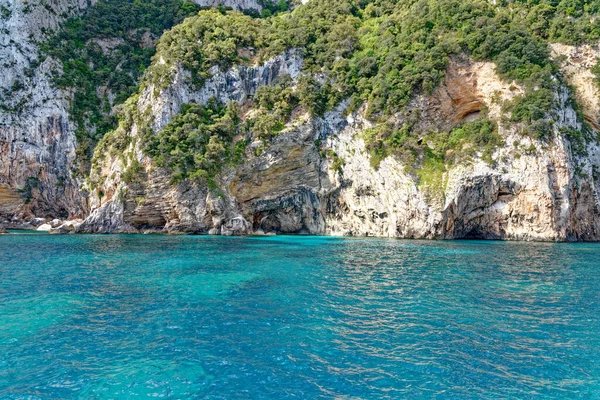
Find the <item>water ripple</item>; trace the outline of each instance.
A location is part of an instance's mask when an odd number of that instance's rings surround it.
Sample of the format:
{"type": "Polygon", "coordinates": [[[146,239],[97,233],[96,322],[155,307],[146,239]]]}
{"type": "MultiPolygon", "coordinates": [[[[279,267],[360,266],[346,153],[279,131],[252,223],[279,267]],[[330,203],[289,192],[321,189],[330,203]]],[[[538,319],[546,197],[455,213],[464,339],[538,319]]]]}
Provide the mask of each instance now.
{"type": "Polygon", "coordinates": [[[441,242],[299,237],[238,238],[146,236],[73,236],[17,235],[0,237],[0,398],[126,398],[138,396],[221,398],[479,398],[597,398],[600,391],[600,245],[481,242],[441,242]]]}

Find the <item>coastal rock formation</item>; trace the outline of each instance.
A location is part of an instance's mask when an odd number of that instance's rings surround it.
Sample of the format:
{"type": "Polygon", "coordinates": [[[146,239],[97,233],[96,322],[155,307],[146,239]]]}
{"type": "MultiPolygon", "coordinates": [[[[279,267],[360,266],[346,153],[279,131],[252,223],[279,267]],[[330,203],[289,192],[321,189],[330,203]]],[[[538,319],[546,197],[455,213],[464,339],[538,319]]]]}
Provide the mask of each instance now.
{"type": "MultiPolygon", "coordinates": [[[[204,186],[184,183],[176,186],[169,184],[170,178],[167,171],[153,168],[151,162],[140,149],[132,149],[134,155],[139,163],[145,166],[145,180],[131,185],[124,185],[119,176],[126,168],[121,157],[103,159],[100,176],[92,174],[91,180],[101,180],[102,186],[97,192],[102,192],[103,197],[97,196],[91,198],[93,212],[77,230],[81,232],[131,232],[137,229],[164,230],[170,232],[207,232],[214,227],[221,234],[221,225],[227,225],[224,230],[239,233],[248,233],[252,230],[231,222],[240,216],[233,201],[225,202],[219,199],[204,186]],[[116,178],[105,179],[108,174],[116,178]]],[[[224,102],[234,100],[243,103],[261,86],[270,84],[278,75],[285,74],[296,77],[299,73],[303,61],[292,51],[285,55],[268,61],[264,64],[253,68],[238,66],[227,71],[213,70],[213,74],[200,91],[193,91],[186,82],[187,71],[179,70],[170,87],[156,95],[154,87],[150,86],[140,95],[138,106],[142,110],[151,109],[154,123],[154,129],[158,130],[165,126],[180,109],[182,104],[191,102],[204,103],[213,96],[224,102]]]]}
{"type": "Polygon", "coordinates": [[[36,42],[42,40],[46,32],[57,29],[65,17],[78,14],[94,2],[83,0],[58,0],[43,4],[38,2],[31,3],[2,0],[0,4],[5,11],[1,20],[0,45],[0,151],[0,216],[11,217],[20,213],[22,218],[37,216],[58,216],[64,218],[84,215],[86,211],[79,188],[79,183],[70,176],[75,157],[75,139],[68,115],[68,94],[57,90],[51,83],[52,74],[60,65],[53,59],[40,60],[36,42]]]}
{"type": "MultiPolygon", "coordinates": [[[[473,238],[535,240],[596,240],[600,239],[599,186],[592,173],[600,161],[598,148],[590,144],[587,157],[573,158],[568,140],[558,134],[547,144],[520,136],[516,125],[500,125],[500,133],[506,145],[496,151],[494,166],[476,156],[471,162],[454,166],[443,174],[443,184],[438,188],[420,184],[403,163],[392,157],[385,158],[376,169],[371,166],[362,133],[373,124],[358,111],[345,117],[343,104],[321,118],[298,117],[258,156],[248,154],[248,160],[219,177],[217,195],[204,184],[169,184],[168,172],[153,165],[140,149],[130,149],[144,167],[144,179],[134,184],[126,184],[118,176],[125,169],[120,158],[106,158],[103,169],[110,178],[101,177],[103,198],[95,198],[92,213],[77,230],[81,232],[109,232],[154,231],[223,234],[246,234],[254,232],[299,233],[417,238],[473,238]],[[322,155],[332,150],[344,164],[340,170],[332,169],[333,160],[322,155]],[[575,174],[576,165],[583,173],[575,174]]],[[[504,82],[496,74],[494,65],[461,59],[451,63],[445,81],[431,96],[417,98],[410,106],[422,115],[418,130],[448,129],[466,120],[476,119],[484,108],[490,117],[499,121],[503,116],[500,104],[523,92],[515,82],[504,82]]],[[[185,79],[175,79],[173,86],[154,97],[152,87],[140,96],[139,109],[151,106],[156,130],[165,126],[184,102],[206,102],[210,96],[242,103],[261,85],[267,85],[283,72],[297,79],[302,61],[292,52],[253,68],[235,67],[228,71],[217,71],[200,91],[195,91],[183,83],[185,79]]],[[[554,127],[557,133],[564,127],[581,128],[564,88],[555,95],[560,99],[559,120],[554,127]]],[[[135,136],[135,126],[129,134],[135,136]]]]}
{"type": "MultiPolygon", "coordinates": [[[[53,32],[58,30],[65,19],[83,13],[89,7],[95,4],[97,0],[55,0],[47,2],[31,2],[0,0],[0,86],[0,217],[25,221],[34,217],[55,217],[70,219],[87,216],[89,212],[86,193],[80,190],[84,180],[73,173],[77,168],[75,126],[70,119],[69,104],[73,94],[57,88],[53,83],[53,75],[62,68],[61,62],[50,58],[40,58],[38,45],[53,32]]],[[[256,0],[194,0],[198,5],[207,7],[221,5],[239,10],[252,9],[259,11],[263,8],[256,0]]],[[[113,47],[117,44],[97,39],[104,50],[113,47]]],[[[153,46],[151,38],[148,45],[153,46]]]]}
{"type": "MultiPolygon", "coordinates": [[[[347,98],[323,115],[313,117],[305,106],[296,105],[287,124],[267,142],[253,136],[240,163],[228,165],[209,182],[185,180],[174,183],[170,171],[157,165],[144,149],[142,128],[136,121],[122,133],[127,140],[125,149],[98,151],[88,180],[78,174],[75,128],[68,110],[73,93],[55,88],[51,78],[63,65],[53,58],[39,58],[38,43],[67,18],[84,12],[95,1],[55,0],[46,5],[2,0],[0,43],[0,218],[13,226],[47,230],[54,233],[85,232],[95,233],[142,232],[191,233],[230,235],[290,233],[444,239],[467,238],[530,240],[600,240],[600,149],[596,141],[573,136],[571,132],[589,132],[596,137],[600,128],[600,93],[592,69],[600,55],[598,47],[551,44],[550,49],[583,112],[579,117],[568,87],[555,75],[553,118],[548,138],[523,135],[524,123],[513,120],[503,106],[527,91],[515,81],[502,80],[493,62],[477,62],[466,56],[452,56],[442,82],[429,92],[413,96],[403,111],[385,117],[396,127],[410,120],[419,145],[430,140],[429,133],[449,132],[462,124],[487,118],[496,123],[502,143],[488,155],[474,148],[469,157],[435,170],[434,178],[419,175],[417,162],[388,153],[375,163],[366,136],[378,123],[364,104],[350,106],[347,98]],[[133,164],[139,166],[132,180],[124,177],[133,164]]],[[[260,87],[272,85],[285,74],[296,88],[304,72],[306,49],[288,49],[283,45],[263,59],[253,57],[260,51],[244,44],[230,63],[217,64],[202,71],[202,86],[191,85],[192,75],[181,63],[174,63],[171,83],[165,87],[146,84],[135,98],[134,107],[155,134],[168,125],[187,103],[207,104],[212,97],[223,103],[238,101],[245,120],[257,112],[253,97],[260,87]]],[[[193,0],[197,5],[260,11],[265,3],[257,0],[193,0]]],[[[121,43],[107,38],[94,38],[102,52],[109,52],[121,43]]],[[[310,77],[319,83],[327,82],[326,76],[313,66],[310,77]]],[[[142,37],[144,47],[153,47],[153,36],[142,37]]],[[[336,59],[347,49],[335,49],[327,56],[336,59]]],[[[172,65],[157,57],[154,64],[172,65]]],[[[230,42],[219,43],[227,51],[230,42]]],[[[370,75],[370,65],[361,66],[370,75]]],[[[348,40],[348,49],[356,45],[348,40]]]]}

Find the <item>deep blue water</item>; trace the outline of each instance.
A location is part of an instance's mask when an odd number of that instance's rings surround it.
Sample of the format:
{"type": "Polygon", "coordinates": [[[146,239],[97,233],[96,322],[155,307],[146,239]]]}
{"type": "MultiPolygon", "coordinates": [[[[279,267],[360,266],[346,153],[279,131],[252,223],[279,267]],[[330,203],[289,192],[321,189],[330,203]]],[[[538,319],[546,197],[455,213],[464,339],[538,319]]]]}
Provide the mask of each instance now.
{"type": "Polygon", "coordinates": [[[88,236],[0,235],[0,398],[123,398],[140,397],[237,399],[250,398],[419,398],[600,398],[600,244],[549,244],[472,241],[441,242],[307,237],[230,238],[198,236],[88,236]]]}

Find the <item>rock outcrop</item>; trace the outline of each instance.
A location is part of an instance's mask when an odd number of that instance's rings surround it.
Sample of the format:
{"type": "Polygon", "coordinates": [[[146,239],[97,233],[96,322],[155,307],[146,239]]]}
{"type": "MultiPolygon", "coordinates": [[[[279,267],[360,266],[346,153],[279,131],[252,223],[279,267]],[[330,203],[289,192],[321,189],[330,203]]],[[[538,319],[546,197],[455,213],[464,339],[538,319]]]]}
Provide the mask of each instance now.
{"type": "Polygon", "coordinates": [[[44,38],[45,33],[58,28],[65,17],[80,13],[93,2],[85,0],[58,0],[47,3],[0,0],[3,9],[8,10],[0,20],[2,28],[0,35],[0,143],[0,215],[7,217],[18,215],[23,219],[33,216],[58,216],[65,218],[84,215],[87,210],[83,201],[78,182],[70,175],[75,159],[75,139],[68,115],[68,94],[56,89],[51,83],[53,71],[60,68],[59,62],[51,59],[40,60],[36,43],[44,38]]]}
{"type": "MultiPolygon", "coordinates": [[[[517,126],[501,124],[499,132],[507,144],[496,151],[494,166],[477,157],[451,168],[444,174],[442,187],[432,188],[422,184],[401,162],[392,157],[385,158],[377,169],[371,168],[362,133],[373,125],[360,111],[344,116],[345,103],[321,118],[312,119],[300,114],[258,157],[248,152],[248,160],[218,177],[218,191],[210,190],[206,185],[186,183],[170,186],[167,171],[155,167],[139,148],[130,149],[144,169],[143,178],[135,184],[126,184],[118,177],[124,168],[120,157],[104,159],[105,177],[101,178],[103,198],[96,197],[91,216],[78,228],[78,232],[116,232],[149,231],[223,234],[278,233],[299,233],[417,238],[476,238],[530,240],[600,240],[599,185],[592,171],[600,165],[599,150],[589,143],[586,157],[575,157],[566,138],[560,134],[561,127],[581,128],[564,87],[556,93],[559,106],[554,139],[546,144],[521,136],[517,126]],[[342,169],[332,170],[332,160],[322,154],[332,150],[343,163],[342,169]]],[[[477,119],[484,108],[490,118],[499,120],[503,117],[501,103],[523,92],[516,83],[501,81],[492,63],[475,63],[463,58],[451,64],[445,81],[431,96],[416,98],[411,106],[423,116],[416,127],[424,131],[449,129],[465,120],[477,119]]],[[[244,103],[258,86],[268,84],[281,74],[299,75],[301,60],[293,51],[257,67],[235,67],[228,71],[213,71],[213,76],[199,92],[185,85],[185,71],[179,71],[173,85],[156,97],[151,87],[141,95],[138,106],[142,110],[151,106],[155,129],[165,126],[185,102],[206,102],[210,96],[244,103]]],[[[129,134],[136,137],[135,126],[129,134]]]]}

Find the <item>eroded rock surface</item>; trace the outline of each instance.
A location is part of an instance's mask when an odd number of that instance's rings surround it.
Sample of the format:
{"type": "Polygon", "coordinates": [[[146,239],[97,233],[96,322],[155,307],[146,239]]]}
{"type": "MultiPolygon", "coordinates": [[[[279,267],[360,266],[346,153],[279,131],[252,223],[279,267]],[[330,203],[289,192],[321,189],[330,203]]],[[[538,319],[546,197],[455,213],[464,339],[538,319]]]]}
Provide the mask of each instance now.
{"type": "Polygon", "coordinates": [[[57,29],[65,17],[78,14],[94,2],[83,0],[57,0],[47,3],[0,0],[0,4],[11,12],[9,16],[1,21],[0,44],[0,119],[0,201],[0,214],[8,218],[20,213],[25,218],[32,216],[59,216],[63,218],[85,215],[86,211],[78,183],[70,174],[75,160],[75,139],[68,115],[68,94],[58,90],[52,85],[52,73],[61,67],[57,60],[47,59],[40,63],[36,41],[43,40],[44,32],[57,29]]]}
{"type": "MultiPolygon", "coordinates": [[[[538,240],[600,240],[599,186],[591,171],[600,164],[597,146],[589,144],[587,157],[573,158],[568,140],[557,133],[563,127],[582,128],[564,90],[556,93],[560,108],[557,112],[556,134],[552,142],[546,145],[518,134],[517,126],[502,125],[499,132],[507,144],[495,153],[496,164],[490,165],[477,157],[467,163],[458,164],[445,173],[443,186],[437,189],[421,185],[401,162],[392,157],[385,158],[377,169],[371,168],[362,133],[373,125],[358,112],[344,116],[344,104],[319,119],[297,118],[258,157],[248,152],[248,160],[218,177],[219,191],[215,192],[200,184],[183,183],[175,186],[169,184],[168,172],[154,167],[140,149],[132,149],[148,176],[132,186],[119,180],[122,169],[119,159],[106,159],[103,193],[111,193],[105,199],[99,199],[92,214],[78,230],[83,232],[130,231],[200,232],[214,234],[299,233],[417,238],[472,238],[538,240]],[[344,161],[342,170],[332,170],[332,161],[322,154],[328,148],[344,161]],[[584,172],[576,175],[575,168],[584,172]]],[[[504,82],[496,75],[494,65],[489,63],[474,63],[462,58],[451,64],[446,80],[431,96],[416,99],[412,106],[424,115],[417,128],[424,131],[450,129],[465,120],[478,118],[483,109],[495,120],[502,118],[501,103],[521,93],[522,89],[513,82],[504,82]]],[[[176,79],[173,86],[156,97],[150,92],[140,97],[140,108],[151,106],[157,130],[167,124],[183,103],[190,101],[205,102],[210,96],[243,102],[261,85],[267,85],[283,72],[297,78],[302,61],[292,52],[259,66],[217,71],[202,90],[195,91],[184,84],[185,79],[176,79]]]]}

